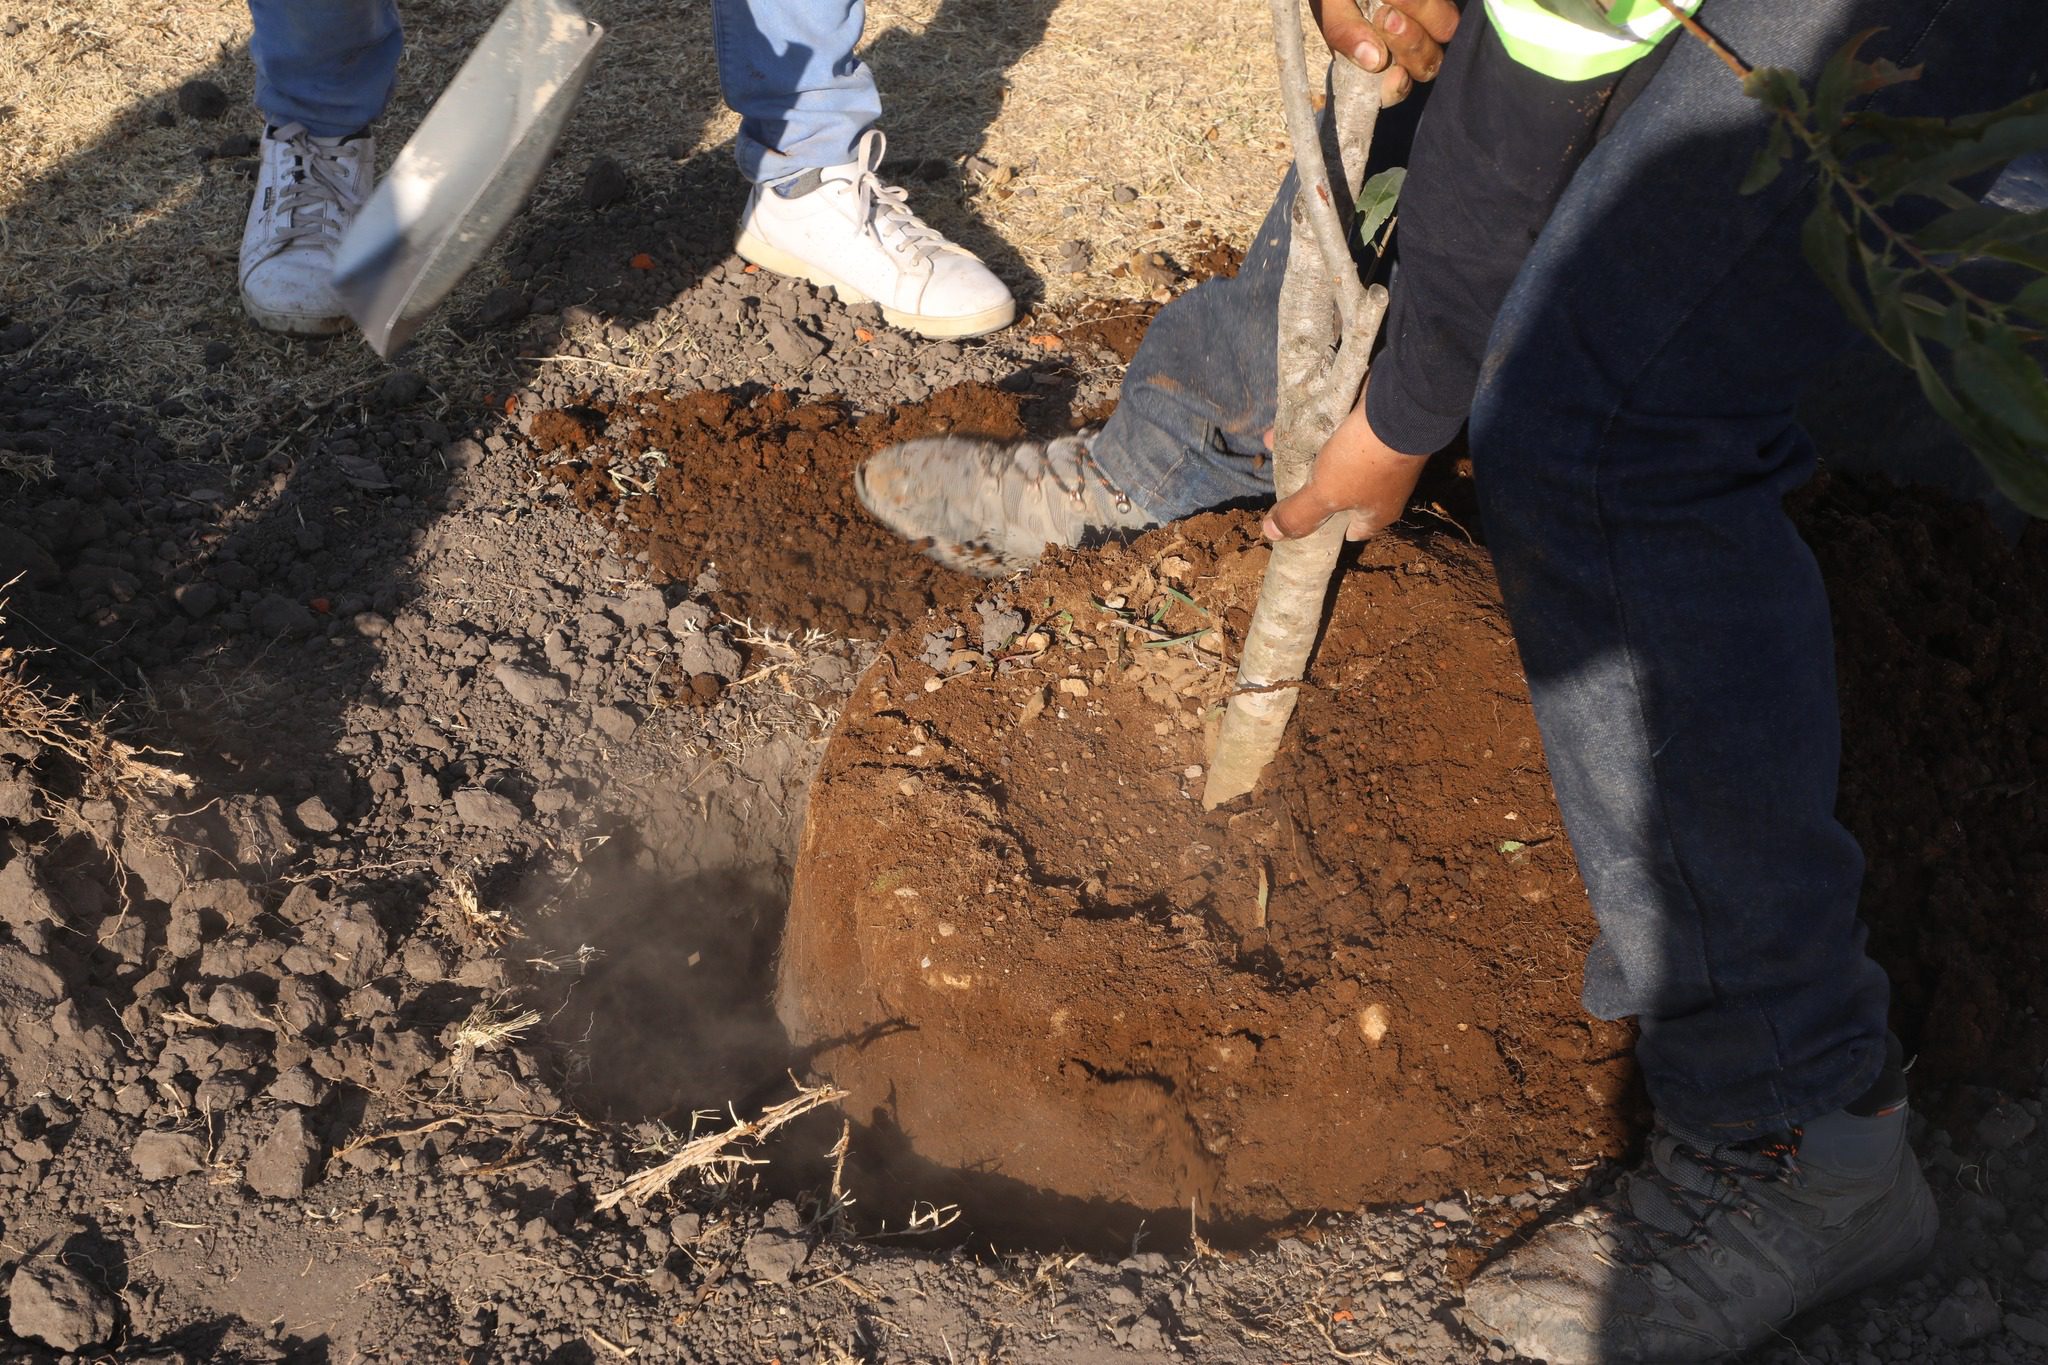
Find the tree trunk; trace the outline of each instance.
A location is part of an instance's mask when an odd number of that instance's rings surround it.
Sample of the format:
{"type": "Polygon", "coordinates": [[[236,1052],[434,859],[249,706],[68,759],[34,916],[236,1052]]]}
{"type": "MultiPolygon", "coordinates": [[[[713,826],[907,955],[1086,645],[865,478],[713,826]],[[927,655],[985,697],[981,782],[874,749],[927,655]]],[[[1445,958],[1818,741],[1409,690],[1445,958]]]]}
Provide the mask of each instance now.
{"type": "MultiPolygon", "coordinates": [[[[1290,243],[1279,308],[1278,395],[1273,449],[1276,495],[1284,499],[1308,482],[1317,452],[1358,398],[1387,301],[1384,289],[1362,287],[1347,241],[1378,108],[1379,79],[1340,59],[1332,62],[1328,125],[1334,136],[1343,179],[1333,189],[1328,156],[1310,104],[1298,0],[1271,0],[1282,95],[1300,183],[1290,217],[1290,243]]],[[[1315,640],[1346,524],[1340,515],[1309,537],[1276,544],[1239,660],[1236,690],[1230,699],[1203,793],[1204,807],[1213,808],[1252,789],[1281,742],[1315,640]]]]}

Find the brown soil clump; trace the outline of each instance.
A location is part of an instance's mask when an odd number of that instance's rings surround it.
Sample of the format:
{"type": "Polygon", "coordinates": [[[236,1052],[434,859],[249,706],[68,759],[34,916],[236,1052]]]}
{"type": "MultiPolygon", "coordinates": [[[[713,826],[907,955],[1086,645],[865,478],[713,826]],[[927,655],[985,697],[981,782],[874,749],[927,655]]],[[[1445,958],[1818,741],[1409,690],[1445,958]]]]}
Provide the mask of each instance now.
{"type": "Polygon", "coordinates": [[[1628,1029],[1587,1020],[1575,996],[1592,920],[1560,825],[1511,639],[1484,555],[1448,538],[1375,540],[1344,575],[1290,744],[1256,795],[1210,814],[1199,803],[1205,744],[1267,556],[1251,517],[1216,513],[1098,552],[1056,554],[1007,594],[961,616],[957,635],[896,636],[849,703],[813,790],[781,967],[779,1009],[794,1038],[852,1097],[856,1154],[877,1155],[924,1198],[957,1200],[985,1227],[1053,1220],[1127,1233],[1141,1221],[1261,1226],[1305,1210],[1504,1187],[1530,1171],[1619,1153],[1634,1117],[1628,1029]]]}
{"type": "Polygon", "coordinates": [[[918,405],[862,416],[838,402],[798,404],[779,390],[749,402],[731,393],[649,394],[601,410],[622,433],[583,459],[590,428],[570,410],[537,414],[531,431],[535,442],[585,510],[622,520],[624,548],[646,554],[649,571],[657,580],[692,582],[711,570],[710,594],[727,612],[785,629],[867,638],[918,619],[936,602],[959,598],[975,580],[937,565],[863,513],[853,494],[852,472],[871,452],[893,443],[948,432],[1012,439],[1024,436],[1023,397],[982,385],[959,385],[918,405]]]}

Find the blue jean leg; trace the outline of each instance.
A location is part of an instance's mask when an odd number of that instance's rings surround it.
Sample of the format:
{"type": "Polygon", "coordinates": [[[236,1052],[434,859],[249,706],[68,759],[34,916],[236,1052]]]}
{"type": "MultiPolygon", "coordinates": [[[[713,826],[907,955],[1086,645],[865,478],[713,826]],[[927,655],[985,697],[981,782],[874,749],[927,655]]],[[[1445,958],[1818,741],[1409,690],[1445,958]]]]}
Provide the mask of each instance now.
{"type": "MultiPolygon", "coordinates": [[[[1561,808],[1602,929],[1586,970],[1585,1005],[1597,1015],[1641,1020],[1640,1062],[1654,1103],[1671,1119],[1741,1137],[1782,1127],[1844,1105],[1866,1087],[1881,1065],[1889,988],[1856,917],[1862,855],[1834,814],[1840,737],[1829,610],[1818,568],[1781,506],[1814,465],[1792,407],[1806,380],[1850,338],[1849,327],[1803,259],[1798,236],[1812,193],[1795,175],[1755,198],[1736,194],[1768,121],[1711,54],[1685,43],[1575,177],[1499,315],[1469,428],[1486,528],[1526,668],[1561,808]]],[[[1928,71],[1896,99],[1901,113],[1987,108],[2028,88],[2012,54],[2035,52],[2022,6],[1883,0],[1718,0],[1712,26],[1747,61],[1793,67],[1807,78],[1851,31],[1884,24],[1883,54],[1928,71]]]]}
{"type": "Polygon", "coordinates": [[[844,164],[853,159],[855,144],[881,115],[880,99],[871,69],[854,53],[864,26],[864,0],[713,0],[714,36],[721,88],[726,104],[742,117],[734,153],[743,174],[754,183],[772,182],[808,170],[844,164]]]}
{"type": "Polygon", "coordinates": [[[248,0],[253,26],[250,51],[256,74],[255,105],[272,126],[298,122],[316,137],[346,136],[367,127],[382,114],[392,92],[402,48],[402,30],[395,0],[248,0]]]}
{"type": "Polygon", "coordinates": [[[1271,498],[1272,474],[1263,439],[1275,416],[1278,301],[1288,253],[1290,208],[1297,179],[1290,169],[1236,276],[1208,280],[1166,305],[1155,318],[1125,375],[1118,404],[1090,449],[1104,475],[1142,511],[1162,522],[1238,500],[1271,498]]]}
{"type": "MultiPolygon", "coordinates": [[[[1161,309],[1126,372],[1118,405],[1090,450],[1104,473],[1141,510],[1163,522],[1237,501],[1270,499],[1273,474],[1263,439],[1276,414],[1278,304],[1289,250],[1289,214],[1298,181],[1289,168],[1236,276],[1208,280],[1161,309]]],[[[1406,163],[1430,87],[1424,87],[1402,104],[1380,114],[1367,167],[1368,174],[1406,163]]]]}

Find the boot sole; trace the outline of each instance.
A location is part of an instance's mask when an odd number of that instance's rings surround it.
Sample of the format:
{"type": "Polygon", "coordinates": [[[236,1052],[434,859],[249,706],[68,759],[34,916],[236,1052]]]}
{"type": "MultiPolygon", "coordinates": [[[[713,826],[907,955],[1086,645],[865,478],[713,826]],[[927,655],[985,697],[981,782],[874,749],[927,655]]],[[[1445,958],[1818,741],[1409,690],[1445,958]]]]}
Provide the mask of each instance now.
{"type": "MultiPolygon", "coordinates": [[[[1009,325],[1016,316],[1016,302],[1013,297],[996,306],[971,314],[946,317],[904,312],[878,304],[885,319],[893,326],[933,339],[950,339],[984,335],[1009,325]]],[[[851,305],[874,301],[868,295],[821,269],[745,231],[736,242],[736,253],[750,263],[783,276],[800,278],[819,287],[832,289],[841,303],[851,305]]]]}

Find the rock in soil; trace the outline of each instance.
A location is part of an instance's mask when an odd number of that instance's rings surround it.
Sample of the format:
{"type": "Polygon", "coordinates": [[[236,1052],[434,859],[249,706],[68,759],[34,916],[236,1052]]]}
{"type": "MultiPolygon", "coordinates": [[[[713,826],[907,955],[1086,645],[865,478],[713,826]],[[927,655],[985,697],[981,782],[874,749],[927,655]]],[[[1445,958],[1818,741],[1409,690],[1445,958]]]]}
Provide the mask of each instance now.
{"type": "Polygon", "coordinates": [[[274,1122],[268,1135],[251,1154],[245,1166],[244,1178],[251,1189],[260,1195],[276,1199],[293,1198],[302,1194],[317,1179],[321,1158],[320,1144],[310,1131],[304,1112],[297,1108],[287,1108],[274,1122]]]}
{"type": "Polygon", "coordinates": [[[78,1271],[60,1263],[40,1258],[22,1263],[9,1282],[9,1327],[16,1336],[39,1340],[62,1351],[77,1351],[110,1340],[117,1323],[117,1310],[112,1298],[78,1271]]]}
{"type": "Polygon", "coordinates": [[[144,1180],[153,1182],[169,1180],[198,1171],[204,1166],[205,1149],[197,1135],[190,1133],[153,1131],[144,1133],[134,1144],[131,1156],[138,1175],[144,1180]]]}

